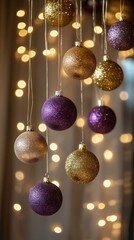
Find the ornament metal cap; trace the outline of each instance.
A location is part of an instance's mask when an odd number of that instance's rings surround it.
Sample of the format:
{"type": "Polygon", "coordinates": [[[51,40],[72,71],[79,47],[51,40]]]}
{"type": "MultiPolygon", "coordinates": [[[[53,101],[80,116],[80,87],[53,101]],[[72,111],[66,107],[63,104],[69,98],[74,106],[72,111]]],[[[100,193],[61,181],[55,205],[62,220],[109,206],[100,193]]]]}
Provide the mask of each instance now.
{"type": "Polygon", "coordinates": [[[26,127],[26,131],[34,131],[34,130],[32,125],[27,125],[26,127]]]}
{"type": "Polygon", "coordinates": [[[108,55],[104,55],[103,57],[103,61],[106,61],[111,60],[110,56],[108,55]]]}
{"type": "Polygon", "coordinates": [[[75,41],[75,47],[79,47],[82,46],[82,42],[78,41],[75,41]]]}
{"type": "Polygon", "coordinates": [[[61,90],[56,90],[55,92],[55,96],[63,96],[63,91],[61,90]]]}
{"type": "Polygon", "coordinates": [[[82,143],[80,143],[79,146],[79,150],[86,150],[86,144],[82,143]]]}
{"type": "Polygon", "coordinates": [[[119,18],[119,21],[123,21],[124,20],[122,14],[119,18]]]}
{"type": "Polygon", "coordinates": [[[50,178],[45,176],[43,179],[43,182],[47,182],[45,183],[51,182],[50,178]]]}
{"type": "Polygon", "coordinates": [[[102,98],[98,100],[98,106],[103,106],[103,99],[102,98]]]}

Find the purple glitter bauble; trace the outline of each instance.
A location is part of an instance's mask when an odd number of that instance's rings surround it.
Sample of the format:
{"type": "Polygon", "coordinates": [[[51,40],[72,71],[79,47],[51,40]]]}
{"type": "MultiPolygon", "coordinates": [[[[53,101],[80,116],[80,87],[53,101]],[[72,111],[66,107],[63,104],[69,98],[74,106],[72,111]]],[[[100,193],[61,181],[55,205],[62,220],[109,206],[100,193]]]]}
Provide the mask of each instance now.
{"type": "Polygon", "coordinates": [[[88,117],[88,124],[92,131],[103,134],[110,132],[114,127],[116,123],[116,116],[113,110],[107,106],[96,106],[89,112],[88,117]]]}
{"type": "Polygon", "coordinates": [[[63,96],[55,96],[53,97],[48,99],[43,105],[41,111],[41,115],[42,119],[49,128],[60,131],[60,130],[64,130],[72,126],[76,119],[77,115],[77,110],[73,102],[69,99],[63,96]]]}
{"type": "Polygon", "coordinates": [[[134,24],[131,23],[123,20],[118,22],[117,22],[110,27],[108,31],[107,38],[108,42],[114,49],[121,50],[128,50],[134,47],[134,24]]]}
{"type": "Polygon", "coordinates": [[[29,194],[29,203],[33,211],[40,215],[44,216],[48,216],[56,213],[60,208],[62,204],[63,199],[61,191],[57,186],[50,182],[42,182],[33,187],[29,194]]]}

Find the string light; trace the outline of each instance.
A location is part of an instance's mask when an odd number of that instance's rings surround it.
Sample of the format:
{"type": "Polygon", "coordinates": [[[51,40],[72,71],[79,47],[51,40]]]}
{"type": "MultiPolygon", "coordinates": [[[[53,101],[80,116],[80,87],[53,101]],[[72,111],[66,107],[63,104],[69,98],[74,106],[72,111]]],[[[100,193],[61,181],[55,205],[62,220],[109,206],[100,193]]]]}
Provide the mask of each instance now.
{"type": "Polygon", "coordinates": [[[24,92],[23,91],[22,89],[17,89],[15,92],[16,97],[22,97],[24,92]]]}
{"type": "Polygon", "coordinates": [[[103,185],[105,188],[109,188],[111,185],[111,181],[108,179],[107,179],[103,181],[103,185]]]}
{"type": "Polygon", "coordinates": [[[22,80],[19,80],[17,84],[18,87],[23,89],[24,88],[26,87],[26,81],[22,80]]]}
{"type": "Polygon", "coordinates": [[[18,10],[16,14],[17,17],[23,17],[25,15],[25,11],[23,10],[18,10]]]}
{"type": "Polygon", "coordinates": [[[24,123],[20,122],[18,123],[17,124],[17,128],[19,131],[23,131],[25,127],[24,123]]]}
{"type": "Polygon", "coordinates": [[[19,212],[19,210],[20,212],[22,208],[20,204],[16,203],[13,205],[14,210],[19,212]]]}
{"type": "Polygon", "coordinates": [[[17,171],[15,174],[15,178],[20,181],[24,180],[24,173],[21,171],[17,171]]]}
{"type": "Polygon", "coordinates": [[[45,132],[47,128],[47,127],[44,123],[40,123],[38,127],[39,131],[41,132],[45,132]]]}
{"type": "Polygon", "coordinates": [[[51,143],[50,146],[49,146],[52,151],[54,151],[58,149],[58,147],[56,143],[51,143]]]}

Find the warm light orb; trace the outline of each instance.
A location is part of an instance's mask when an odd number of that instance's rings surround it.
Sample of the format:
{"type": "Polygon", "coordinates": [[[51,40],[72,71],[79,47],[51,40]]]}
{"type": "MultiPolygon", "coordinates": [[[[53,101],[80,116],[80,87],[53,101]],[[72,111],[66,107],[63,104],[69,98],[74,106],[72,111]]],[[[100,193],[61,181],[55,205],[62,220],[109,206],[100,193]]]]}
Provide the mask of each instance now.
{"type": "Polygon", "coordinates": [[[92,78],[89,77],[89,78],[84,79],[83,82],[87,85],[93,84],[92,83],[92,78]]]}
{"type": "Polygon", "coordinates": [[[121,227],[121,223],[119,222],[115,222],[117,223],[114,223],[112,227],[114,228],[112,229],[120,229],[121,227]]]}
{"type": "Polygon", "coordinates": [[[29,60],[29,55],[28,54],[24,54],[23,56],[22,54],[21,61],[24,62],[28,62],[29,60]]]}
{"type": "Polygon", "coordinates": [[[98,221],[98,226],[102,227],[105,226],[106,222],[106,221],[102,219],[98,221]]]}
{"type": "Polygon", "coordinates": [[[95,44],[94,44],[93,40],[88,40],[84,41],[83,45],[87,48],[93,48],[95,44]]]}
{"type": "Polygon", "coordinates": [[[104,139],[104,135],[102,134],[94,134],[91,139],[92,143],[96,144],[101,143],[104,139]]]}
{"type": "Polygon", "coordinates": [[[98,205],[98,209],[103,210],[105,208],[105,204],[100,202],[98,205]]]}
{"type": "Polygon", "coordinates": [[[57,225],[54,229],[54,232],[59,234],[60,233],[62,232],[62,228],[58,226],[57,225]]]}
{"type": "Polygon", "coordinates": [[[40,123],[38,127],[39,131],[41,132],[45,132],[47,128],[47,127],[44,123],[40,123]]]}
{"type": "Polygon", "coordinates": [[[124,143],[128,143],[132,142],[133,138],[132,134],[130,133],[124,133],[126,134],[122,134],[120,137],[120,142],[124,143]]]}
{"type": "Polygon", "coordinates": [[[24,123],[20,122],[18,123],[17,124],[17,128],[19,131],[23,131],[25,127],[24,123]]]}
{"type": "Polygon", "coordinates": [[[53,30],[50,32],[50,36],[53,37],[57,37],[58,35],[58,31],[57,30],[53,30]]]}
{"type": "Polygon", "coordinates": [[[18,47],[17,51],[19,54],[23,54],[26,50],[26,47],[25,46],[22,46],[18,47]]]}
{"type": "Polygon", "coordinates": [[[45,51],[44,49],[42,53],[44,56],[48,56],[50,54],[50,50],[46,49],[45,51]]]}
{"type": "Polygon", "coordinates": [[[55,162],[59,162],[60,160],[60,156],[58,154],[54,154],[53,156],[52,154],[52,161],[55,162]]]}
{"type": "Polygon", "coordinates": [[[101,26],[95,26],[94,28],[94,32],[97,34],[101,34],[102,32],[103,31],[101,26]]]}
{"type": "Polygon", "coordinates": [[[108,202],[109,206],[115,206],[117,202],[115,202],[117,201],[113,199],[108,202]]]}
{"type": "Polygon", "coordinates": [[[80,119],[79,117],[76,121],[76,125],[79,127],[83,127],[85,124],[85,120],[84,119],[80,117],[80,119]]]}
{"type": "Polygon", "coordinates": [[[54,151],[58,149],[58,147],[56,143],[51,143],[50,146],[49,146],[52,151],[54,151]]]}
{"type": "Polygon", "coordinates": [[[17,171],[15,174],[15,178],[20,181],[24,180],[24,173],[21,171],[17,171]]]}
{"type": "Polygon", "coordinates": [[[79,22],[74,22],[73,24],[72,22],[72,27],[75,29],[79,29],[81,25],[80,24],[79,22]]]}
{"type": "Polygon", "coordinates": [[[115,14],[115,18],[118,20],[120,20],[121,14],[120,12],[116,12],[115,14]]]}
{"type": "Polygon", "coordinates": [[[117,220],[117,216],[115,215],[109,215],[111,216],[107,216],[106,219],[107,221],[111,222],[115,222],[117,220]]]}
{"type": "Polygon", "coordinates": [[[18,29],[24,29],[26,27],[26,23],[24,22],[19,22],[17,26],[18,29]]]}
{"type": "Polygon", "coordinates": [[[43,13],[39,13],[38,18],[38,19],[43,20],[44,20],[44,16],[43,13]]]}
{"type": "Polygon", "coordinates": [[[93,210],[95,207],[96,206],[92,203],[88,203],[86,207],[88,210],[93,210]]]}
{"type": "Polygon", "coordinates": [[[33,26],[29,26],[28,28],[28,32],[29,34],[33,32],[33,26]]]}
{"type": "Polygon", "coordinates": [[[24,88],[26,87],[26,81],[22,80],[19,80],[17,84],[18,87],[23,89],[24,88]]]}
{"type": "Polygon", "coordinates": [[[19,212],[19,210],[20,212],[22,208],[20,204],[16,203],[13,205],[14,210],[19,212]]]}
{"type": "Polygon", "coordinates": [[[120,99],[123,101],[124,101],[128,100],[129,96],[128,92],[126,91],[121,91],[119,97],[120,95],[120,99]]]}
{"type": "Polygon", "coordinates": [[[105,150],[103,154],[105,159],[107,160],[111,160],[113,156],[113,152],[109,150],[105,150]]]}
{"type": "Polygon", "coordinates": [[[19,31],[18,35],[21,37],[25,37],[27,34],[28,33],[26,29],[23,29],[19,31]]]}
{"type": "Polygon", "coordinates": [[[23,17],[25,15],[25,11],[23,10],[18,10],[16,14],[17,17],[23,17]]]}
{"type": "Polygon", "coordinates": [[[105,188],[109,188],[111,185],[111,181],[108,179],[107,179],[103,181],[103,185],[105,188]]]}
{"type": "Polygon", "coordinates": [[[56,54],[56,49],[55,48],[51,48],[49,54],[50,52],[50,56],[52,56],[56,54]]]}
{"type": "Polygon", "coordinates": [[[22,89],[17,89],[15,92],[16,97],[22,97],[24,93],[22,89]]]}

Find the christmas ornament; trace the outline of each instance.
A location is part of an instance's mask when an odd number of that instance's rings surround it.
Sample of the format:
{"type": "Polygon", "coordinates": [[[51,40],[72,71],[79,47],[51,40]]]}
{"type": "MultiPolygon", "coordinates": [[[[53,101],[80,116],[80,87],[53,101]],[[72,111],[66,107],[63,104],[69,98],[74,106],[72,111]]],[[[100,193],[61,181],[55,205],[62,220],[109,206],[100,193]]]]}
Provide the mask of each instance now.
{"type": "Polygon", "coordinates": [[[115,23],[109,28],[107,36],[108,43],[115,49],[120,50],[127,50],[134,47],[134,24],[123,20],[120,21],[115,23]]]}
{"type": "Polygon", "coordinates": [[[59,130],[64,130],[72,126],[76,119],[77,115],[77,110],[74,104],[71,100],[66,97],[64,97],[60,91],[56,91],[55,96],[50,98],[47,100],[45,102],[42,107],[41,112],[41,116],[46,125],[51,129],[61,131],[59,130]]]}
{"type": "Polygon", "coordinates": [[[55,184],[51,183],[49,179],[46,179],[45,182],[40,183],[34,186],[30,192],[29,195],[29,203],[33,211],[40,215],[45,216],[49,216],[55,214],[60,208],[62,204],[63,199],[61,191],[55,184]]]}
{"type": "Polygon", "coordinates": [[[70,179],[79,184],[85,184],[91,182],[97,175],[99,171],[99,162],[97,158],[93,153],[88,151],[85,144],[79,144],[79,149],[76,150],[70,154],[67,158],[65,162],[65,169],[66,173],[70,179]]]}
{"type": "Polygon", "coordinates": [[[45,156],[47,152],[47,144],[45,139],[40,133],[33,131],[31,127],[29,126],[28,126],[26,131],[19,135],[15,141],[14,146],[14,151],[16,155],[17,158],[21,161],[25,163],[34,163],[39,161],[40,160],[44,159],[45,156]]]}
{"type": "Polygon", "coordinates": [[[47,3],[46,3],[44,16],[49,24],[53,26],[58,26],[62,27],[67,25],[73,20],[75,13],[75,9],[74,5],[71,1],[67,0],[61,0],[63,1],[55,0],[47,0],[47,3]]]}
{"type": "Polygon", "coordinates": [[[70,78],[78,80],[82,80],[87,78],[91,76],[94,72],[96,67],[96,59],[94,55],[91,51],[91,50],[80,45],[80,42],[76,42],[74,47],[70,49],[64,54],[63,59],[63,68],[65,72],[70,78]]]}
{"type": "Polygon", "coordinates": [[[104,56],[103,59],[103,61],[98,63],[94,73],[92,76],[93,82],[101,89],[106,91],[110,91],[115,89],[119,87],[123,80],[123,72],[120,66],[115,62],[111,61],[109,56],[104,56]]]}
{"type": "Polygon", "coordinates": [[[97,133],[99,133],[103,134],[108,133],[113,130],[114,127],[116,123],[116,116],[113,110],[107,106],[97,106],[93,108],[92,109],[88,115],[88,124],[91,130],[97,133]]]}

